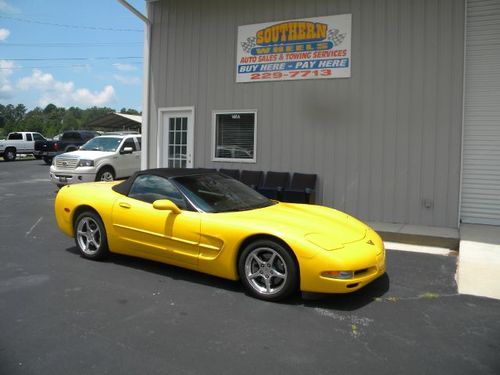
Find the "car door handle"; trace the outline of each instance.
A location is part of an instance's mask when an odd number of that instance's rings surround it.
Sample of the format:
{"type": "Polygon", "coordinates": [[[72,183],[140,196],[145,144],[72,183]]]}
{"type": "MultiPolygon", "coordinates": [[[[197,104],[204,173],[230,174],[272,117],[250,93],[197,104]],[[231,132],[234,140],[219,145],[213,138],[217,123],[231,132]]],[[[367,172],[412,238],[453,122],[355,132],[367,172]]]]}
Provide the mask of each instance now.
{"type": "Polygon", "coordinates": [[[126,209],[130,209],[131,207],[131,205],[127,203],[121,202],[120,201],[119,206],[126,209]]]}

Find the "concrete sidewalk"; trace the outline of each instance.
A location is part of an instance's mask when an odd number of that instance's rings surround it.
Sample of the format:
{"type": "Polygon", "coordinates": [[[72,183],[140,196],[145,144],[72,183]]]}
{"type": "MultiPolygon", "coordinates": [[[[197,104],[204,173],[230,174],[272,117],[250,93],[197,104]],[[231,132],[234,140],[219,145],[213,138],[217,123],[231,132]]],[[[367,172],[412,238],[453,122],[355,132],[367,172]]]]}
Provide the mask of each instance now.
{"type": "Polygon", "coordinates": [[[462,224],[460,229],[410,225],[391,223],[369,222],[368,224],[381,235],[387,249],[428,253],[439,255],[458,255],[456,278],[459,293],[500,299],[500,226],[462,224]]]}
{"type": "Polygon", "coordinates": [[[493,298],[500,299],[500,227],[496,226],[482,225],[462,224],[460,228],[460,236],[459,259],[456,281],[457,279],[458,291],[462,294],[468,294],[493,298]]]}

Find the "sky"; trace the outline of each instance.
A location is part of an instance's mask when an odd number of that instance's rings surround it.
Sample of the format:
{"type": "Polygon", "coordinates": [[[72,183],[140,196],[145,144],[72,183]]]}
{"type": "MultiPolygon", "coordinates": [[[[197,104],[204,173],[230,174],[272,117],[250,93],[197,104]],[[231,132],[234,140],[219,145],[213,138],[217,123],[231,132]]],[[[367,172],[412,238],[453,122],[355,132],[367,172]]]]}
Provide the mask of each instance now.
{"type": "MultiPolygon", "coordinates": [[[[0,0],[0,104],[23,104],[29,109],[39,106],[44,107],[50,103],[63,107],[76,106],[82,108],[107,106],[119,110],[124,107],[141,111],[142,103],[142,94],[144,23],[116,0],[0,0]]],[[[144,14],[145,0],[129,0],[129,3],[144,14]]]]}

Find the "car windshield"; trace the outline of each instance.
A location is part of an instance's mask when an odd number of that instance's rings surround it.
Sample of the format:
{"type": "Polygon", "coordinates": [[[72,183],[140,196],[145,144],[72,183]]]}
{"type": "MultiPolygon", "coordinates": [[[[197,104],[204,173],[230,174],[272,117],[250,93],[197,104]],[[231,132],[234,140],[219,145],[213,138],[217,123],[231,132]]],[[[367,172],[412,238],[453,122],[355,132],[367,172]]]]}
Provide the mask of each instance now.
{"type": "Polygon", "coordinates": [[[80,150],[91,151],[99,151],[112,152],[116,151],[122,140],[122,138],[114,137],[98,137],[92,139],[86,143],[82,146],[81,146],[80,150]]]}
{"type": "Polygon", "coordinates": [[[266,207],[275,204],[274,202],[265,197],[246,185],[230,177],[214,173],[214,174],[197,175],[178,177],[173,179],[177,184],[182,192],[199,208],[205,212],[215,213],[222,212],[241,211],[266,207]]]}

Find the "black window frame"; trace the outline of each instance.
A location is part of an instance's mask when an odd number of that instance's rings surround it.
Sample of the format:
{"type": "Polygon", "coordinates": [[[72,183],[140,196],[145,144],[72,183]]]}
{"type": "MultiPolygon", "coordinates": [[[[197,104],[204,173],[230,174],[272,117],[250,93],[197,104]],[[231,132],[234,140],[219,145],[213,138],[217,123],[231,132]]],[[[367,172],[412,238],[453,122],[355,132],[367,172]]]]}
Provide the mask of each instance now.
{"type": "Polygon", "coordinates": [[[257,110],[214,110],[212,113],[212,148],[211,155],[212,161],[217,162],[253,163],[257,163],[257,128],[258,124],[257,115],[257,110]],[[253,115],[253,148],[251,157],[245,158],[241,157],[237,157],[237,154],[246,150],[238,150],[238,145],[233,145],[227,146],[222,144],[218,145],[219,123],[218,116],[241,116],[243,115],[253,115]],[[222,157],[217,155],[218,148],[228,148],[227,152],[230,157],[222,157]]]}

